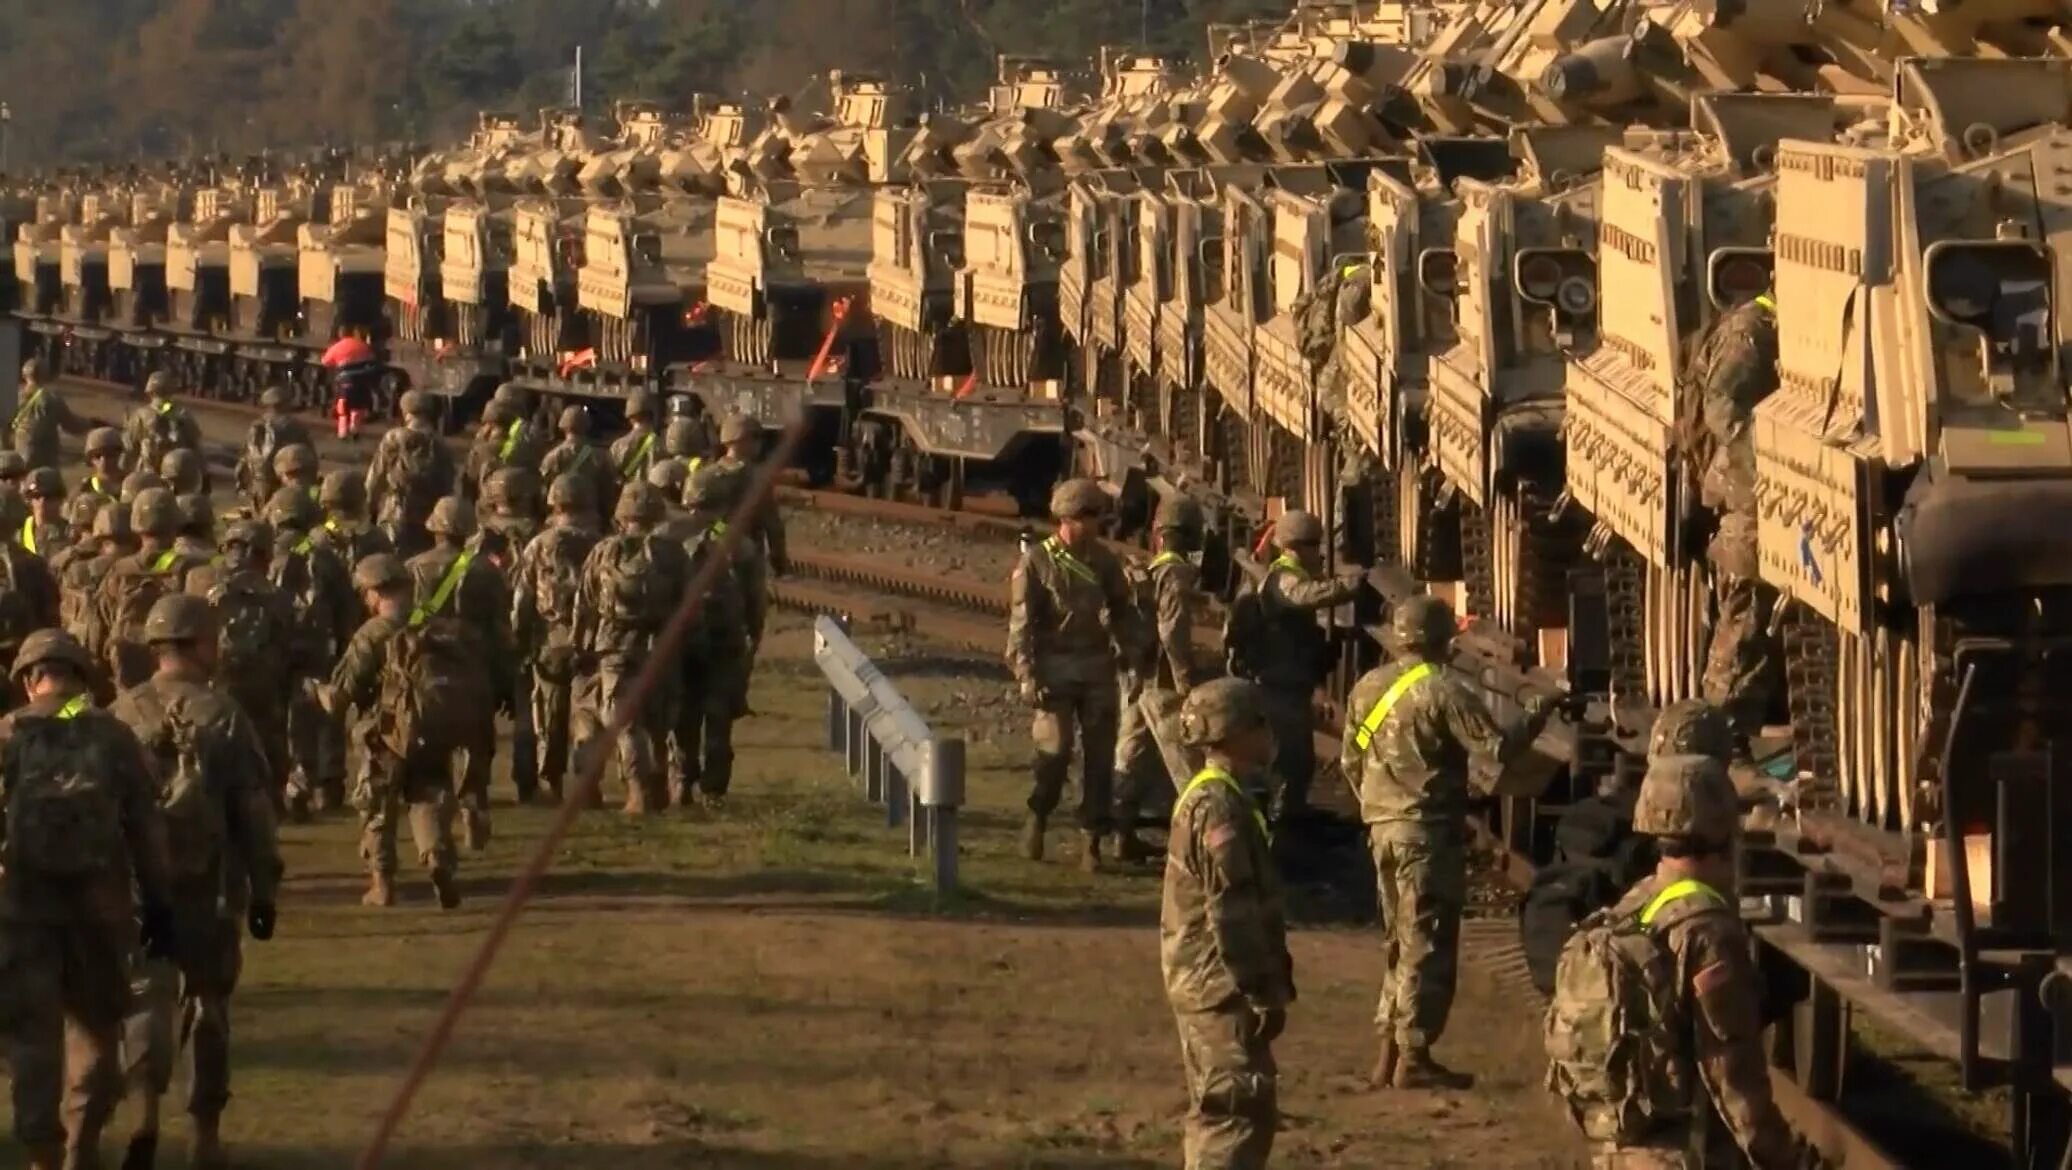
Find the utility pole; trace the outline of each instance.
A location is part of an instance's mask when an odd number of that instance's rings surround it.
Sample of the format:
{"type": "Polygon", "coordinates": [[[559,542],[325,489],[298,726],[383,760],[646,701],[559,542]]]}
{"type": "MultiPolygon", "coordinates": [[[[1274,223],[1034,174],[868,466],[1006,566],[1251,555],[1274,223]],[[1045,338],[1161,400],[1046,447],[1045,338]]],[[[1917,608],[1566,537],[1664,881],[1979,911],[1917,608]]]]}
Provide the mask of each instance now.
{"type": "Polygon", "coordinates": [[[9,140],[11,125],[11,109],[5,101],[0,101],[0,173],[4,173],[8,168],[9,150],[9,140]]]}
{"type": "Polygon", "coordinates": [[[579,111],[582,107],[583,102],[582,87],[582,48],[579,44],[575,49],[574,65],[571,76],[570,93],[570,104],[579,111]]]}

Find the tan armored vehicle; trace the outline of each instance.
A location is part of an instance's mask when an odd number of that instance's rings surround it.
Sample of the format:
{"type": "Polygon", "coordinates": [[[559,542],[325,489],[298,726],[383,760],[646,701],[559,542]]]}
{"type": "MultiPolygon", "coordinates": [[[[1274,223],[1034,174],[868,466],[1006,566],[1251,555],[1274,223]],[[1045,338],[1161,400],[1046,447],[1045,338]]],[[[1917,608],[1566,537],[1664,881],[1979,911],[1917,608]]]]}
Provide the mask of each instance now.
{"type": "Polygon", "coordinates": [[[22,291],[20,299],[23,311],[32,316],[49,316],[59,311],[62,305],[63,287],[60,275],[63,228],[76,220],[80,210],[80,197],[67,191],[52,191],[37,196],[34,220],[20,224],[16,231],[14,246],[14,266],[16,279],[22,291]]]}
{"type": "Polygon", "coordinates": [[[971,361],[962,331],[956,327],[957,274],[963,263],[965,197],[970,184],[961,179],[929,179],[904,188],[890,187],[877,191],[873,204],[872,259],[868,271],[872,312],[880,332],[880,357],[886,372],[899,379],[921,381],[968,374],[971,361]]]}
{"type": "Polygon", "coordinates": [[[205,187],[194,193],[190,218],[168,226],[166,242],[166,282],[170,307],[169,329],[182,332],[205,333],[227,326],[231,312],[231,232],[241,224],[248,224],[255,201],[251,195],[225,186],[205,187]]]}
{"type": "Polygon", "coordinates": [[[502,347],[510,318],[508,278],[513,252],[513,216],[506,198],[493,197],[489,200],[463,200],[446,207],[443,217],[438,271],[442,295],[451,315],[451,341],[465,348],[502,347]]]}
{"type": "Polygon", "coordinates": [[[440,262],[445,241],[445,215],[451,200],[448,196],[419,194],[386,210],[383,292],[394,305],[396,337],[404,341],[434,345],[451,337],[454,326],[444,296],[440,262]]]}
{"type": "Polygon", "coordinates": [[[191,196],[177,187],[166,187],[153,195],[136,195],[129,222],[110,230],[108,250],[108,282],[111,305],[111,322],[120,326],[146,329],[165,321],[170,309],[167,280],[167,243],[169,232],[191,203],[191,196]]]}
{"type": "Polygon", "coordinates": [[[551,359],[557,354],[579,348],[585,343],[584,327],[577,311],[576,276],[583,262],[584,228],[587,200],[570,197],[536,197],[522,200],[513,207],[513,257],[507,278],[509,298],[517,316],[521,349],[530,356],[551,359]]]}
{"type": "Polygon", "coordinates": [[[643,194],[586,210],[581,264],[577,274],[577,298],[600,361],[641,371],[711,356],[715,344],[704,314],[704,273],[714,254],[715,201],[705,197],[643,194]]]}
{"type": "Polygon", "coordinates": [[[328,222],[300,224],[296,233],[304,341],[320,346],[349,334],[372,340],[384,340],[388,331],[385,312],[385,248],[388,225],[388,194],[376,184],[336,184],[328,194],[328,222]]]}
{"type": "Polygon", "coordinates": [[[110,232],[127,221],[132,197],[118,189],[106,188],[88,193],[81,198],[78,220],[60,228],[60,281],[63,292],[60,314],[70,322],[99,324],[109,311],[108,250],[110,232]]]}
{"type": "Polygon", "coordinates": [[[228,232],[230,309],[228,331],[238,337],[261,340],[278,340],[292,337],[301,307],[298,233],[310,221],[310,195],[297,187],[271,186],[255,190],[252,223],[231,225],[228,232]]]}

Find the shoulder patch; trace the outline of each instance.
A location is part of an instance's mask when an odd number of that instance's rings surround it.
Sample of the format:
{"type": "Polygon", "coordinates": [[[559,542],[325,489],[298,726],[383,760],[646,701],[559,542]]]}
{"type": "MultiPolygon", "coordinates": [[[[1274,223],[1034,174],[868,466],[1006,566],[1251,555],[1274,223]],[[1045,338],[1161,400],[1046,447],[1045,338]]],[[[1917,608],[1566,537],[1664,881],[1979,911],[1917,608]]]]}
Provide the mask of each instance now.
{"type": "Polygon", "coordinates": [[[1732,978],[1732,974],[1725,962],[1714,962],[1697,973],[1693,978],[1693,989],[1700,997],[1709,995],[1726,986],[1732,978]]]}
{"type": "Polygon", "coordinates": [[[1238,830],[1227,822],[1213,827],[1208,833],[1206,839],[1208,846],[1213,850],[1220,851],[1231,845],[1238,838],[1238,830]]]}

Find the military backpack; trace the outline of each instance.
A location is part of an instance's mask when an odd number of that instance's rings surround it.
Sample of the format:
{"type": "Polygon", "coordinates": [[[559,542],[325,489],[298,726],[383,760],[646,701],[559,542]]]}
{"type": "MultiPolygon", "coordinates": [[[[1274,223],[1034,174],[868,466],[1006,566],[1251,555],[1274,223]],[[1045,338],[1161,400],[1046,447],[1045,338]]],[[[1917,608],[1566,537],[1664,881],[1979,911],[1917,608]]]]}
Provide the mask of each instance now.
{"type": "Polygon", "coordinates": [[[78,717],[89,709],[83,694],[50,715],[18,714],[0,769],[7,779],[5,868],[8,873],[56,878],[76,878],[106,871],[126,849],[120,799],[113,784],[118,765],[106,739],[78,717]]]}
{"type": "Polygon", "coordinates": [[[625,534],[608,538],[600,545],[604,591],[601,600],[605,617],[616,629],[642,632],[659,630],[669,617],[669,607],[675,599],[663,596],[662,584],[657,580],[654,542],[661,538],[640,534],[625,534]]]}
{"type": "Polygon", "coordinates": [[[381,679],[379,702],[387,745],[399,756],[416,757],[437,756],[477,745],[480,725],[494,717],[495,701],[480,640],[464,622],[453,616],[436,615],[401,630],[390,644],[381,679]]]}
{"type": "Polygon", "coordinates": [[[201,876],[209,870],[225,837],[224,813],[204,782],[204,756],[199,725],[185,698],[175,698],[160,712],[160,718],[144,746],[157,763],[157,796],[167,827],[173,873],[179,877],[201,876]]]}
{"type": "Polygon", "coordinates": [[[395,432],[398,455],[398,471],[397,494],[411,514],[428,514],[432,507],[451,487],[442,477],[440,440],[436,436],[413,427],[404,427],[395,432]]]}
{"type": "Polygon", "coordinates": [[[274,678],[287,648],[281,645],[271,598],[254,582],[234,574],[211,587],[206,595],[217,613],[219,660],[216,677],[228,681],[240,694],[248,693],[248,688],[274,678]]]}
{"type": "Polygon", "coordinates": [[[1260,651],[1266,640],[1268,623],[1264,602],[1258,583],[1247,579],[1240,587],[1227,612],[1222,635],[1228,673],[1235,678],[1256,679],[1261,668],[1260,651]]]}

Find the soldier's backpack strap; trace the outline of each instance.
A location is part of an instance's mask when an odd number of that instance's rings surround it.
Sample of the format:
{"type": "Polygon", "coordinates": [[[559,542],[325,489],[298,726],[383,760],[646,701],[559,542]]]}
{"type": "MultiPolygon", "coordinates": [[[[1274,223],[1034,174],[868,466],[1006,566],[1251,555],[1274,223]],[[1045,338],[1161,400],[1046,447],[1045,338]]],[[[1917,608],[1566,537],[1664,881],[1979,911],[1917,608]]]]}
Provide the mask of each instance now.
{"type": "Polygon", "coordinates": [[[1415,686],[1438,672],[1430,663],[1420,662],[1408,669],[1394,681],[1362,719],[1354,734],[1354,746],[1361,751],[1365,751],[1398,702],[1415,686]]]}

